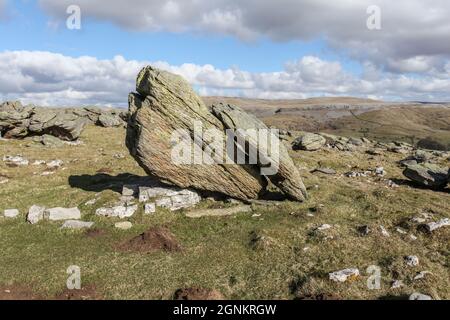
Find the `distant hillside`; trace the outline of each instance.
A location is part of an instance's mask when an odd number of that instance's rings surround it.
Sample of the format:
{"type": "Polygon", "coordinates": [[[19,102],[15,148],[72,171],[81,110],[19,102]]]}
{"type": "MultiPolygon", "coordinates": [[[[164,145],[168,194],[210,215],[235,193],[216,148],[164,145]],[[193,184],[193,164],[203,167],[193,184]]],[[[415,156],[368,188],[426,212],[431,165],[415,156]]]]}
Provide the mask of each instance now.
{"type": "Polygon", "coordinates": [[[423,103],[419,102],[403,103],[389,103],[375,100],[346,97],[315,98],[299,100],[271,100],[216,97],[203,97],[204,101],[209,105],[219,102],[231,103],[239,106],[262,119],[267,125],[283,129],[314,132],[323,131],[345,136],[364,136],[378,140],[390,141],[401,140],[416,144],[425,139],[427,143],[436,143],[446,149],[450,149],[450,104],[423,103]]]}

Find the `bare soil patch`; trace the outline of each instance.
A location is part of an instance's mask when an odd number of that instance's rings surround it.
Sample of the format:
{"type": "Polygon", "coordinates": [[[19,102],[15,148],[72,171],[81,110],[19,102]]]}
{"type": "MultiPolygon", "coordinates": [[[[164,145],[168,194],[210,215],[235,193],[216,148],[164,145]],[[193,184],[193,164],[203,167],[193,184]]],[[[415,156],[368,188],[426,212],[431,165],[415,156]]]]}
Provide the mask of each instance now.
{"type": "Polygon", "coordinates": [[[11,285],[9,286],[0,286],[0,300],[42,300],[42,297],[40,297],[34,293],[32,289],[24,285],[11,285]]]}
{"type": "Polygon", "coordinates": [[[182,248],[178,241],[172,233],[165,227],[156,226],[149,229],[143,233],[123,243],[118,248],[123,251],[131,251],[136,252],[147,253],[157,251],[174,252],[178,252],[182,251],[182,248]]]}
{"type": "Polygon", "coordinates": [[[195,287],[190,287],[188,288],[184,288],[176,290],[174,294],[174,300],[223,300],[225,299],[223,295],[219,292],[216,290],[207,289],[203,288],[195,287]]]}
{"type": "Polygon", "coordinates": [[[98,293],[95,286],[91,285],[84,287],[79,290],[72,290],[66,289],[61,293],[51,300],[101,300],[103,299],[102,295],[98,293]]]}

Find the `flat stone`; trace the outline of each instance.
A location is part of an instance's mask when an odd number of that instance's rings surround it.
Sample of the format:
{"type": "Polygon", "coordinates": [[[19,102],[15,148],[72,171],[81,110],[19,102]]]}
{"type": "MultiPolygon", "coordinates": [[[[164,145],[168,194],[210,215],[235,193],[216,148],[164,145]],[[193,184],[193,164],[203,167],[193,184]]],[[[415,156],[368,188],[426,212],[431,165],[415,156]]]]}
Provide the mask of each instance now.
{"type": "Polygon", "coordinates": [[[76,220],[81,219],[81,214],[80,210],[76,207],[70,208],[65,208],[58,207],[54,208],[46,209],[44,213],[44,219],[47,219],[51,221],[70,220],[76,220]]]}
{"type": "Polygon", "coordinates": [[[136,211],[137,211],[138,207],[137,205],[133,205],[131,206],[121,206],[98,208],[95,213],[97,215],[109,217],[114,217],[125,218],[133,216],[136,211]]]}
{"type": "Polygon", "coordinates": [[[424,225],[426,231],[430,232],[430,233],[439,229],[446,226],[450,226],[450,220],[449,218],[445,218],[437,222],[431,222],[424,225]]]}
{"type": "Polygon", "coordinates": [[[88,222],[77,220],[69,220],[65,221],[61,228],[70,229],[86,229],[91,228],[94,224],[94,222],[88,222]]]}
{"type": "Polygon", "coordinates": [[[132,224],[131,222],[125,221],[123,222],[118,222],[114,224],[115,228],[123,230],[127,230],[131,229],[133,225],[132,224]]]}
{"type": "Polygon", "coordinates": [[[4,210],[4,216],[7,218],[15,218],[19,216],[19,210],[15,209],[8,209],[4,210]]]}
{"type": "Polygon", "coordinates": [[[29,210],[27,216],[27,221],[32,224],[35,224],[44,219],[44,215],[45,207],[41,207],[36,205],[33,205],[29,210]]]}
{"type": "Polygon", "coordinates": [[[337,282],[344,282],[358,278],[360,274],[358,269],[354,268],[350,268],[346,269],[330,273],[329,274],[329,279],[334,281],[337,282]]]}
{"type": "Polygon", "coordinates": [[[395,282],[394,280],[391,286],[391,289],[397,289],[403,287],[404,285],[403,281],[399,280],[395,280],[395,282]]]}
{"type": "Polygon", "coordinates": [[[196,210],[190,211],[186,213],[186,216],[190,218],[197,218],[209,216],[209,217],[213,217],[228,216],[233,215],[239,213],[249,212],[252,211],[251,206],[245,205],[240,205],[242,206],[230,207],[232,208],[214,209],[208,209],[196,210]]]}

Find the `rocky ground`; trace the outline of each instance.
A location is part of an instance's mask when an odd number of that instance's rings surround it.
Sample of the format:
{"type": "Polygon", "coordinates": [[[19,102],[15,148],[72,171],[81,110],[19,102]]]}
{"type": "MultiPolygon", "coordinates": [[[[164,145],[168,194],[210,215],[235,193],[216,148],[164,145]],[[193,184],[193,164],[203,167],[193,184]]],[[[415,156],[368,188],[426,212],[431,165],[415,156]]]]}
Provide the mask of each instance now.
{"type": "Polygon", "coordinates": [[[33,136],[20,140],[0,140],[0,185],[0,299],[16,296],[26,298],[62,298],[165,299],[195,295],[212,298],[249,299],[404,299],[416,292],[438,299],[450,299],[450,191],[440,179],[445,173],[434,172],[449,167],[449,153],[417,150],[404,143],[382,143],[361,139],[345,139],[328,135],[308,136],[300,131],[284,132],[283,140],[308,189],[309,199],[304,203],[289,201],[255,201],[246,203],[224,198],[214,198],[186,190],[169,188],[149,180],[125,147],[125,130],[122,126],[106,128],[87,124],[78,141],[47,144],[33,136]],[[81,267],[83,292],[75,296],[66,290],[67,268],[72,265],[81,267]],[[369,266],[379,266],[381,274],[380,289],[367,286],[374,269],[369,266]],[[416,184],[402,173],[408,168],[415,170],[416,184]],[[424,165],[435,169],[422,171],[424,165]]]}

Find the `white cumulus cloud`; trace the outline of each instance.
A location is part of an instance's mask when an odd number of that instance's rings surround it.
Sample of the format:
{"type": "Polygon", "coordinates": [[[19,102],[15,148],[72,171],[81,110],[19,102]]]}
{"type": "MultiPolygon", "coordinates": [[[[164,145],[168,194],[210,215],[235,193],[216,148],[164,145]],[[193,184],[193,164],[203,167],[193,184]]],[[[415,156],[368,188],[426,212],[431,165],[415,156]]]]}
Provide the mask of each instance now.
{"type": "MultiPolygon", "coordinates": [[[[136,75],[142,67],[149,64],[180,75],[187,79],[201,95],[239,96],[243,97],[276,99],[281,98],[303,98],[315,96],[351,96],[370,97],[375,96],[389,100],[427,100],[450,101],[450,79],[441,73],[420,77],[401,75],[381,71],[371,64],[365,65],[365,70],[360,77],[349,73],[337,61],[327,61],[314,56],[306,56],[296,61],[286,63],[285,69],[275,72],[249,72],[234,68],[226,69],[219,69],[209,64],[203,65],[188,64],[172,65],[162,61],[145,61],[127,60],[121,56],[103,60],[88,56],[70,57],[55,53],[38,51],[0,51],[0,100],[20,99],[26,103],[57,106],[98,105],[126,106],[128,93],[134,90],[136,75]]],[[[450,68],[448,63],[445,68],[450,68]]]]}

